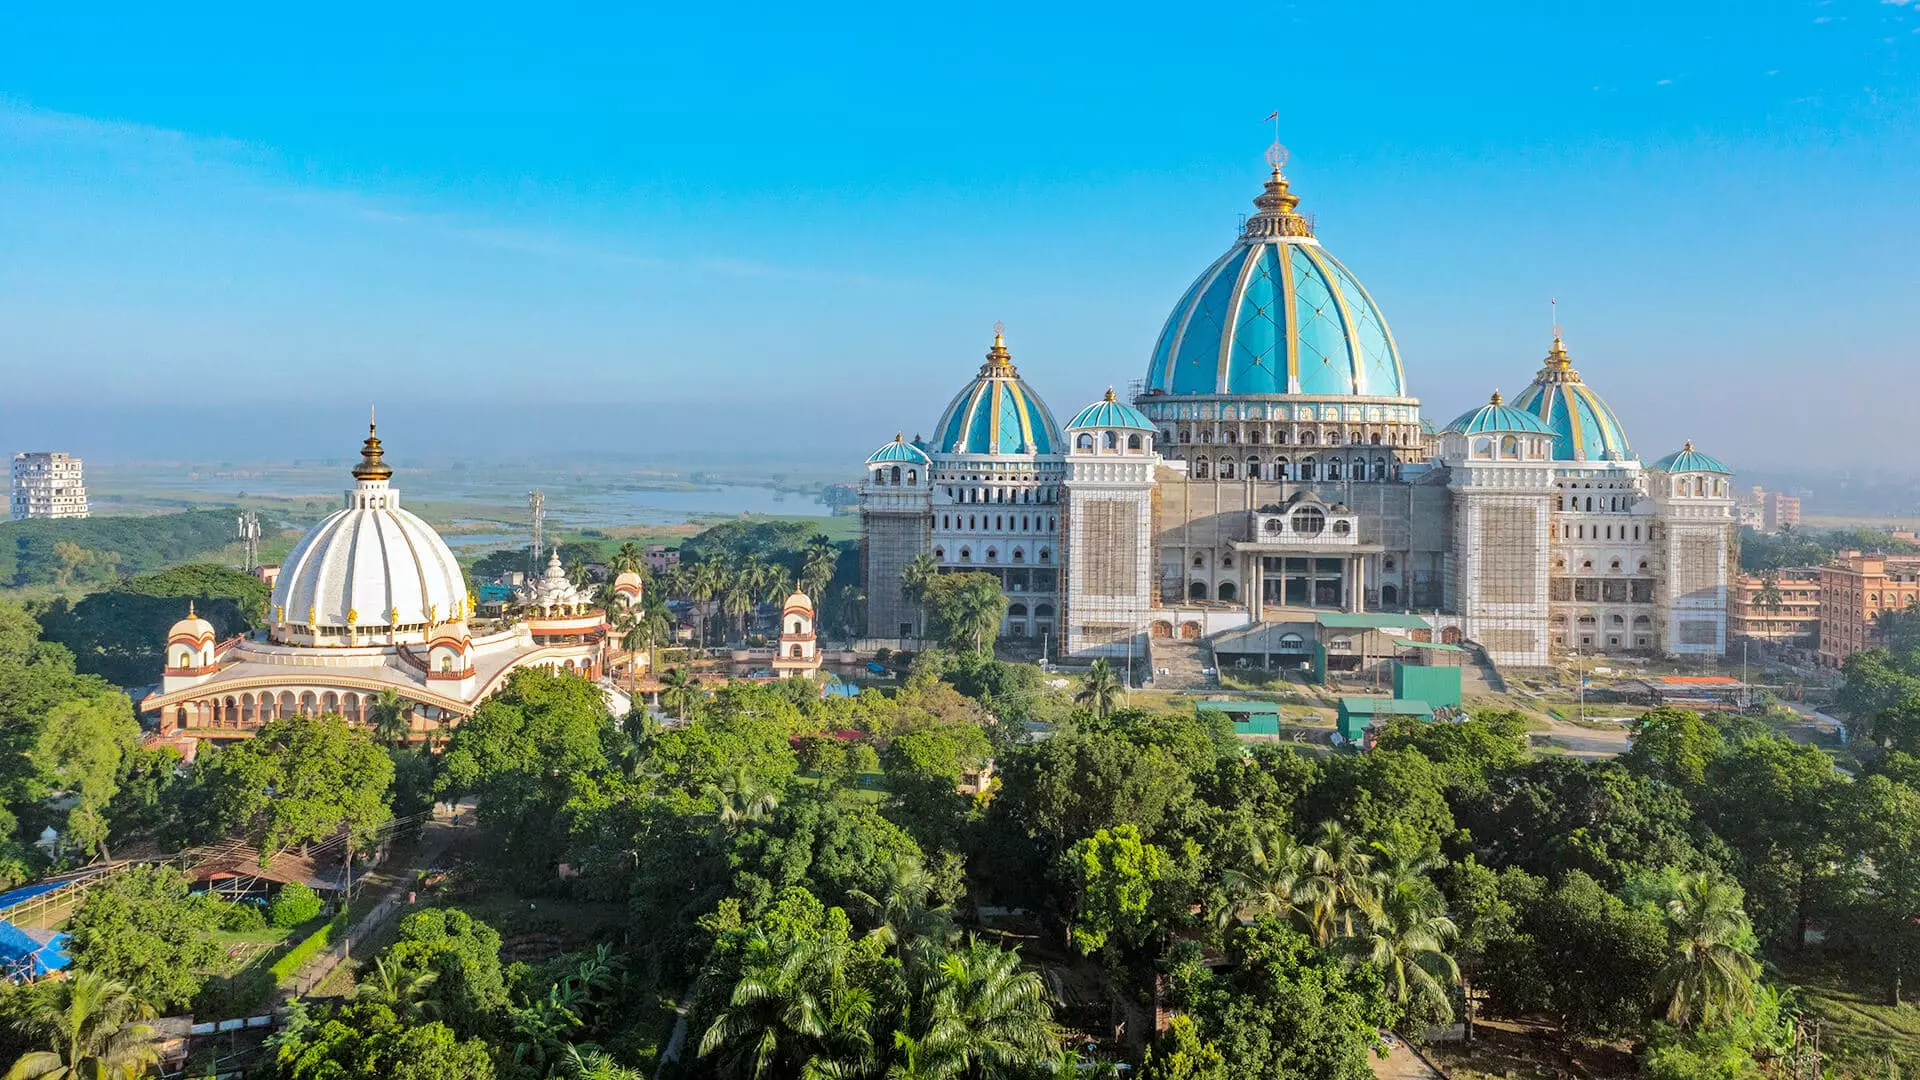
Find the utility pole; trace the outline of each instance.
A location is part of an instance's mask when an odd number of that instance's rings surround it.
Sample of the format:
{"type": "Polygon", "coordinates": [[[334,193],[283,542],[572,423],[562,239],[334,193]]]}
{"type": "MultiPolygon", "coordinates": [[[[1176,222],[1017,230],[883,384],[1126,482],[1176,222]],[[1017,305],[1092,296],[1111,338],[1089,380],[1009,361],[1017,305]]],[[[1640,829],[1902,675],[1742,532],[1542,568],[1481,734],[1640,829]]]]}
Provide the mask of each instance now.
{"type": "Polygon", "coordinates": [[[545,500],[543,491],[536,489],[529,493],[529,503],[532,527],[532,564],[529,568],[530,576],[538,576],[541,571],[541,560],[543,553],[543,532],[545,513],[545,500]]]}

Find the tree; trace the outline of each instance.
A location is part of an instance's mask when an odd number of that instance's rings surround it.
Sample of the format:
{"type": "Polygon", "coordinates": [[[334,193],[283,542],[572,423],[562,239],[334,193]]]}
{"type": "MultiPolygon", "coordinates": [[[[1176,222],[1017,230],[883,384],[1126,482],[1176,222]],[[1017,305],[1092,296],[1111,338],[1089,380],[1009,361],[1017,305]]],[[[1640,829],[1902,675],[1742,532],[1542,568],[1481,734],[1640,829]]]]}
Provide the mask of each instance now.
{"type": "Polygon", "coordinates": [[[747,931],[740,947],[738,977],[699,1044],[699,1056],[712,1057],[726,1075],[754,1078],[859,1075],[873,1064],[875,1049],[869,1024],[876,1005],[872,994],[856,977],[863,955],[850,937],[844,913],[830,908],[822,926],[769,929],[759,924],[747,931]]]}
{"type": "Polygon", "coordinates": [[[738,766],[719,782],[708,786],[706,794],[714,802],[716,820],[721,827],[730,832],[736,832],[747,825],[763,820],[779,805],[778,795],[759,783],[746,767],[738,766]]]}
{"type": "Polygon", "coordinates": [[[645,1080],[646,1074],[636,1070],[625,1068],[604,1052],[590,1049],[583,1052],[579,1047],[569,1045],[562,1061],[563,1075],[569,1080],[645,1080]]]}
{"type": "Polygon", "coordinates": [[[1230,1076],[1224,1057],[1215,1045],[1202,1039],[1192,1016],[1176,1015],[1170,1019],[1167,1030],[1148,1051],[1141,1073],[1141,1080],[1229,1080],[1230,1076]]]}
{"type": "Polygon", "coordinates": [[[1271,918],[1292,922],[1304,930],[1311,928],[1319,905],[1309,869],[1310,849],[1295,843],[1285,830],[1269,821],[1248,822],[1242,835],[1238,862],[1224,871],[1221,879],[1227,899],[1220,912],[1222,925],[1235,919],[1271,918]]]}
{"type": "Polygon", "coordinates": [[[1714,760],[1693,800],[1698,817],[1733,849],[1750,913],[1764,937],[1799,948],[1816,911],[1836,899],[1844,853],[1838,814],[1849,784],[1826,751],[1773,736],[1747,739],[1714,760]]]}
{"type": "Polygon", "coordinates": [[[1620,759],[1631,771],[1676,785],[1684,791],[1693,792],[1703,783],[1708,766],[1725,750],[1725,741],[1719,730],[1693,712],[1670,707],[1658,707],[1644,714],[1634,723],[1632,746],[1620,759]]]}
{"type": "Polygon", "coordinates": [[[1321,822],[1304,854],[1305,881],[1303,891],[1309,901],[1308,916],[1311,938],[1322,947],[1330,945],[1336,937],[1353,937],[1356,918],[1374,905],[1373,856],[1358,837],[1336,821],[1321,822]]]}
{"type": "Polygon", "coordinates": [[[1601,1034],[1633,1029],[1648,1012],[1655,977],[1668,956],[1668,934],[1658,913],[1629,907],[1583,871],[1571,871],[1550,891],[1542,880],[1526,875],[1500,876],[1501,893],[1516,912],[1514,931],[1487,943],[1488,960],[1482,981],[1493,1009],[1505,1016],[1545,1013],[1570,1033],[1601,1034]]]}
{"type": "Polygon", "coordinates": [[[1087,705],[1097,717],[1104,718],[1111,712],[1123,689],[1105,659],[1097,659],[1083,680],[1079,690],[1075,695],[1076,703],[1087,705]]]}
{"type": "Polygon", "coordinates": [[[1110,945],[1139,948],[1160,922],[1152,917],[1157,885],[1172,874],[1171,860],[1164,850],[1142,840],[1138,827],[1125,824],[1102,830],[1076,844],[1069,854],[1068,875],[1076,897],[1072,936],[1076,948],[1088,955],[1105,949],[1110,945]]]}
{"type": "Polygon", "coordinates": [[[920,591],[920,602],[928,617],[930,634],[951,650],[987,653],[991,651],[1007,609],[1007,601],[997,577],[983,573],[936,574],[920,591]]]}
{"type": "Polygon", "coordinates": [[[1375,880],[1353,943],[1353,953],[1383,974],[1387,996],[1421,1028],[1446,1021],[1451,1015],[1449,1000],[1452,985],[1460,981],[1460,969],[1446,947],[1459,936],[1457,928],[1445,912],[1444,900],[1425,875],[1436,865],[1432,862],[1389,859],[1375,880]]]}
{"type": "Polygon", "coordinates": [[[361,843],[392,816],[387,800],[395,770],[392,759],[364,732],[349,728],[339,716],[295,716],[267,722],[254,737],[217,750],[199,765],[220,828],[244,831],[260,849],[262,861],[281,850],[330,838],[344,828],[355,843],[361,843]]]}
{"type": "Polygon", "coordinates": [[[68,927],[75,966],[125,984],[137,998],[158,1010],[182,1006],[193,998],[203,981],[200,973],[215,964],[220,952],[208,935],[218,927],[219,911],[213,904],[190,895],[187,877],[171,867],[133,866],[90,887],[68,927]]]}
{"type": "MultiPolygon", "coordinates": [[[[1859,868],[1842,908],[1845,917],[1835,929],[1878,969],[1887,982],[1890,1002],[1900,1003],[1906,983],[1920,978],[1920,926],[1915,917],[1920,911],[1920,788],[1898,776],[1908,768],[1863,775],[1849,784],[1836,814],[1849,861],[1859,868]]],[[[1888,757],[1896,767],[1912,761],[1907,755],[1895,753],[1888,757]]]]}
{"type": "Polygon", "coordinates": [[[1673,952],[1656,979],[1657,995],[1664,1000],[1666,1020],[1684,1029],[1724,1023],[1753,1009],[1755,980],[1760,966],[1747,951],[1751,931],[1738,889],[1698,873],[1685,877],[1665,908],[1674,938],[1673,952]]]}
{"type": "Polygon", "coordinates": [[[684,721],[691,719],[699,703],[704,697],[696,677],[686,667],[675,667],[665,671],[661,677],[663,704],[672,711],[677,719],[684,721]]]}
{"type": "Polygon", "coordinates": [[[462,1036],[478,1035],[491,1030],[508,1001],[499,954],[501,938],[495,929],[457,909],[428,908],[410,913],[399,921],[397,941],[382,956],[388,977],[395,985],[421,988],[420,1002],[462,1036]]]}
{"type": "Polygon", "coordinates": [[[1183,963],[1172,973],[1173,1000],[1196,1018],[1201,1036],[1214,1044],[1224,1059],[1228,1076],[1250,1080],[1291,1080],[1300,1076],[1328,1080],[1372,1080],[1369,1058],[1378,1041],[1377,1029],[1393,1024],[1394,1012],[1371,965],[1350,966],[1312,945],[1307,938],[1276,920],[1263,919],[1228,934],[1226,972],[1217,975],[1198,962],[1183,963]]]}
{"type": "Polygon", "coordinates": [[[922,553],[909,561],[902,572],[903,597],[917,609],[919,636],[925,636],[926,606],[925,602],[927,591],[938,575],[938,565],[931,555],[922,553]]]}
{"type": "Polygon", "coordinates": [[[292,928],[316,918],[322,909],[322,903],[318,895],[309,887],[299,882],[291,882],[284,885],[268,906],[267,919],[275,927],[292,928]]]}
{"type": "Polygon", "coordinates": [[[835,574],[838,554],[834,544],[823,534],[816,533],[807,541],[799,577],[800,590],[817,601],[824,600],[828,588],[835,574]]]}
{"type": "Polygon", "coordinates": [[[296,999],[284,1028],[268,1040],[276,1075],[283,1080],[345,1080],[351,1078],[390,1080],[493,1080],[495,1073],[487,1045],[476,1037],[462,1041],[443,1022],[403,1023],[386,1005],[369,1000],[325,1010],[317,1017],[307,1015],[305,1006],[296,999]]]}
{"type": "Polygon", "coordinates": [[[930,1012],[934,1020],[922,1044],[948,1049],[959,1065],[959,1075],[975,1080],[1011,1075],[1040,1066],[1052,1054],[1052,1019],[1044,985],[1038,972],[1020,970],[1018,955],[986,943],[969,940],[963,947],[947,953],[934,968],[930,985],[922,989],[919,1012],[930,1012]]]}
{"type": "Polygon", "coordinates": [[[368,707],[367,712],[370,725],[376,737],[390,745],[400,745],[409,738],[412,703],[405,700],[394,689],[383,689],[368,707]]]}
{"type": "Polygon", "coordinates": [[[18,1026],[50,1048],[23,1054],[5,1074],[5,1080],[131,1080],[144,1075],[159,1060],[154,1028],[146,1022],[154,1012],[125,985],[93,971],[80,970],[64,981],[42,983],[32,989],[18,1026]]]}

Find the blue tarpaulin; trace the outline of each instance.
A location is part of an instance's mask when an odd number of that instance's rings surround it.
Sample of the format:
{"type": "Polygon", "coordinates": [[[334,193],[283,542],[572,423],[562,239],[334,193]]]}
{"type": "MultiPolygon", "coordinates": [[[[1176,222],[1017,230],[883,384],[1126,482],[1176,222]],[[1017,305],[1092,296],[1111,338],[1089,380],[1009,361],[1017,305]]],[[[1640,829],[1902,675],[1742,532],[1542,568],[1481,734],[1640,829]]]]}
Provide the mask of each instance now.
{"type": "Polygon", "coordinates": [[[4,965],[6,976],[15,981],[30,981],[67,968],[72,962],[66,951],[68,935],[56,932],[24,930],[7,921],[0,920],[0,965],[4,965]]]}
{"type": "Polygon", "coordinates": [[[56,881],[26,886],[0,894],[0,911],[5,911],[36,897],[64,887],[70,882],[56,881]]]}

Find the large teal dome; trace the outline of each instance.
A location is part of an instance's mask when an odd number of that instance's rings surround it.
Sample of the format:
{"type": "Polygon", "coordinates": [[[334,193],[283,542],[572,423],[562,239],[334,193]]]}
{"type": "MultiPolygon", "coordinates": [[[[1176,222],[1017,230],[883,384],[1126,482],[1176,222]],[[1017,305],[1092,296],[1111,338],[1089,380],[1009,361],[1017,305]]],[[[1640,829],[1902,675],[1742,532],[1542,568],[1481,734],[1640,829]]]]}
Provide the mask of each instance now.
{"type": "Polygon", "coordinates": [[[1610,407],[1583,380],[1573,367],[1561,339],[1556,335],[1545,364],[1533,381],[1514,401],[1514,406],[1536,415],[1554,435],[1554,459],[1568,461],[1628,461],[1634,456],[1622,427],[1610,407]]]}
{"type": "Polygon", "coordinates": [[[1277,167],[1255,203],[1259,211],[1248,220],[1237,243],[1193,282],[1167,320],[1154,351],[1145,382],[1145,393],[1179,395],[1274,395],[1406,397],[1402,363],[1384,317],[1358,279],[1313,238],[1311,222],[1296,212],[1298,202],[1277,167]]]}
{"type": "Polygon", "coordinates": [[[1020,378],[1000,333],[996,333],[994,344],[975,379],[950,402],[935,431],[934,448],[937,453],[1012,455],[1059,453],[1064,445],[1058,426],[1042,400],[1020,378]]]}

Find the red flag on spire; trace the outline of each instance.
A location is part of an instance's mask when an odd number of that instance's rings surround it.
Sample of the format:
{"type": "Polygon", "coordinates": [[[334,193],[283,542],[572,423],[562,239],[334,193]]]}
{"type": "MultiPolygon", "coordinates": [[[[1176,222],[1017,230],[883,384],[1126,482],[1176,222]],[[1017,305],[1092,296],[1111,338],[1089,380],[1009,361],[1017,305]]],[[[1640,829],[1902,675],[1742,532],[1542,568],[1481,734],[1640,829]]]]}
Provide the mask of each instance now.
{"type": "Polygon", "coordinates": [[[1278,116],[1277,110],[1262,120],[1263,122],[1275,120],[1278,116]]]}

